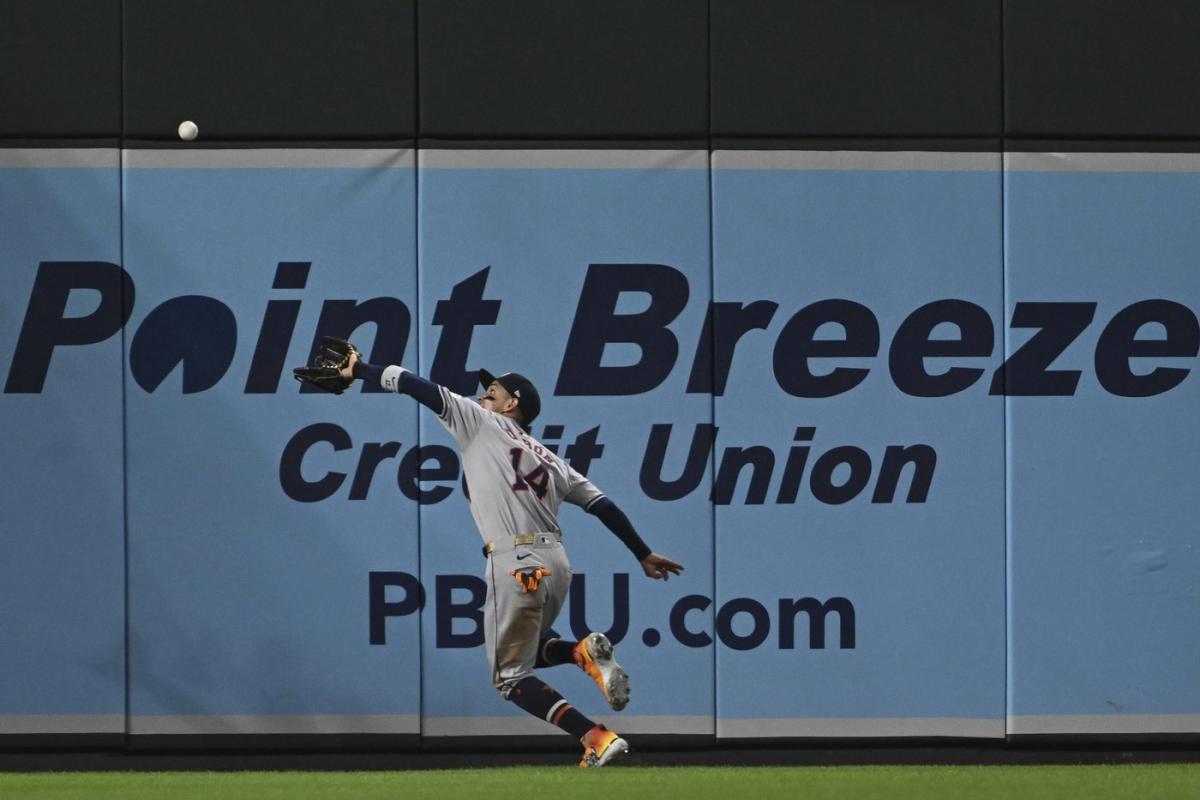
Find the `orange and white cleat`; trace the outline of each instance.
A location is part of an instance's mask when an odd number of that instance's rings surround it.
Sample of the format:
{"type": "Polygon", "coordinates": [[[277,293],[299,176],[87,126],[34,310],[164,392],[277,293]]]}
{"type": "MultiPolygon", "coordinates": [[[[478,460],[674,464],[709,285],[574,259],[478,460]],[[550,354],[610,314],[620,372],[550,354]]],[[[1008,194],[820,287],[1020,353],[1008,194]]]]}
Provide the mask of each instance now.
{"type": "Polygon", "coordinates": [[[629,752],[630,748],[628,742],[603,725],[595,725],[581,740],[584,747],[583,757],[578,766],[585,768],[606,766],[621,755],[629,752]]]}
{"type": "Polygon", "coordinates": [[[612,710],[620,711],[627,705],[630,695],[629,676],[615,660],[612,644],[604,634],[593,632],[578,643],[573,651],[574,662],[595,681],[612,710]]]}

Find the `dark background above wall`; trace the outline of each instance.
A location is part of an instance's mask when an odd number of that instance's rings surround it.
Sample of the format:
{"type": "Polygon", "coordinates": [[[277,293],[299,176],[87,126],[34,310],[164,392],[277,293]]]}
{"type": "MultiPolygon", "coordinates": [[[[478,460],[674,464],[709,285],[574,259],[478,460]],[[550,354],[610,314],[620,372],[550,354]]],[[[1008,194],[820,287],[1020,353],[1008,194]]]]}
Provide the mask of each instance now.
{"type": "Polygon", "coordinates": [[[1200,5],[1182,0],[1146,3],[1127,0],[1005,0],[1005,86],[1006,134],[1011,137],[1078,138],[1134,137],[1144,139],[1167,137],[1200,137],[1200,5]]]}
{"type": "Polygon", "coordinates": [[[115,137],[121,134],[121,0],[5,0],[0,25],[0,138],[75,137],[115,137]]]}
{"type": "Polygon", "coordinates": [[[728,137],[743,136],[868,137],[899,136],[998,137],[1001,129],[1000,3],[934,0],[918,3],[897,3],[878,0],[850,0],[846,2],[791,2],[787,0],[712,0],[712,135],[728,137]]]}
{"type": "Polygon", "coordinates": [[[390,141],[423,137],[453,140],[636,140],[808,138],[841,139],[919,138],[1200,139],[1200,73],[1195,43],[1200,33],[1200,6],[1186,0],[1163,0],[1149,5],[1128,0],[928,0],[900,4],[886,0],[653,0],[487,2],[483,0],[256,0],[198,0],[184,4],[137,0],[7,0],[0,40],[0,139],[111,138],[175,141],[177,124],[187,118],[199,123],[203,143],[265,141],[390,141]]]}
{"type": "Polygon", "coordinates": [[[706,3],[702,0],[611,0],[601,3],[536,0],[519,3],[497,3],[490,0],[442,0],[419,4],[421,136],[456,138],[634,138],[691,138],[707,136],[707,84],[706,3]]]}
{"type": "Polygon", "coordinates": [[[179,122],[190,118],[200,126],[202,140],[273,139],[410,139],[415,133],[414,1],[410,0],[314,0],[299,4],[285,0],[257,0],[251,3],[223,1],[164,3],[156,0],[124,0],[125,135],[133,138],[174,139],[179,122]]]}

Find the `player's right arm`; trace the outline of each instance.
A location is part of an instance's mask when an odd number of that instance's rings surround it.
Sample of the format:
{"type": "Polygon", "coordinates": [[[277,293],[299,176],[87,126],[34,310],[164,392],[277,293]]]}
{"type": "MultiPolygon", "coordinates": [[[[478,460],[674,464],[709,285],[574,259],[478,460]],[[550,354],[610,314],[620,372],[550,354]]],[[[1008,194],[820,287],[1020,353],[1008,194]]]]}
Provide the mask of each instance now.
{"type": "Polygon", "coordinates": [[[601,496],[585,510],[595,516],[628,547],[638,560],[646,576],[651,578],[667,580],[670,573],[681,574],[683,566],[673,560],[652,551],[639,536],[622,510],[608,496],[601,496]]]}
{"type": "Polygon", "coordinates": [[[598,518],[630,551],[637,559],[647,577],[667,580],[670,573],[680,574],[684,568],[681,564],[652,551],[640,536],[624,512],[593,483],[570,466],[566,464],[566,476],[568,490],[564,496],[565,501],[582,507],[586,512],[598,518]]]}
{"type": "Polygon", "coordinates": [[[341,370],[342,377],[348,380],[359,379],[379,385],[387,391],[409,395],[441,417],[444,412],[445,404],[440,386],[400,366],[382,366],[369,364],[359,359],[357,353],[352,352],[346,365],[341,370]]]}

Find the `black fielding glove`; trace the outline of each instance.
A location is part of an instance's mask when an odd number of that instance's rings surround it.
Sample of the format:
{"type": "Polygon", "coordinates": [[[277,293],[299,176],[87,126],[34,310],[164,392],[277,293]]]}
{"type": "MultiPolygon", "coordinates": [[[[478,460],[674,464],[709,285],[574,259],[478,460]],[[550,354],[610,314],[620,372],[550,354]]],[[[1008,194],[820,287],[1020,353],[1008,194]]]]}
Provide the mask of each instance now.
{"type": "Polygon", "coordinates": [[[348,379],[342,376],[341,371],[349,362],[351,354],[359,354],[355,369],[355,377],[357,377],[362,360],[361,354],[351,342],[336,337],[326,336],[321,339],[321,346],[313,357],[308,366],[293,368],[293,374],[296,380],[313,384],[325,391],[341,395],[353,382],[353,378],[348,379]]]}

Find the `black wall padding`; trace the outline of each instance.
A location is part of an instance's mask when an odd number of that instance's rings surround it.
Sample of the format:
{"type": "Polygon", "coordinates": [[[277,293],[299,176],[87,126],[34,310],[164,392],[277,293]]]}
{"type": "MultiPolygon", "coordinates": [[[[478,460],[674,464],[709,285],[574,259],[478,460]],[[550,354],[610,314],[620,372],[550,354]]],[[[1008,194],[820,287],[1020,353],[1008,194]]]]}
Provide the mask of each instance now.
{"type": "Polygon", "coordinates": [[[712,136],[1000,137],[1001,133],[1001,0],[711,0],[712,136]]]}
{"type": "Polygon", "coordinates": [[[0,0],[0,138],[68,138],[117,137],[120,133],[120,0],[0,0]]]}
{"type": "Polygon", "coordinates": [[[420,0],[418,12],[421,136],[446,138],[539,139],[568,138],[690,138],[707,136],[706,0],[524,0],[515,3],[492,0],[420,0]]]}
{"type": "Polygon", "coordinates": [[[1183,141],[1200,139],[1200,2],[1191,0],[567,0],[0,0],[0,140],[174,139],[179,121],[191,118],[201,126],[200,142],[432,140],[655,141],[708,138],[728,142],[885,140],[903,138],[944,141],[1007,137],[1012,149],[1033,141],[1183,141]]]}
{"type": "Polygon", "coordinates": [[[1006,129],[1010,136],[1071,137],[1200,137],[1200,4],[1193,0],[1053,0],[1005,0],[1005,61],[1006,129]]]}
{"type": "Polygon", "coordinates": [[[200,127],[200,140],[261,139],[398,139],[415,137],[415,0],[190,0],[183,2],[156,0],[125,0],[125,136],[141,139],[174,139],[180,121],[191,118],[200,127]]]}

